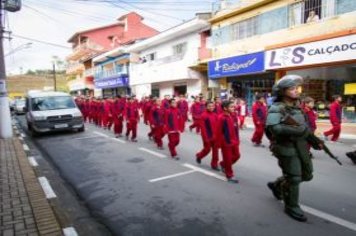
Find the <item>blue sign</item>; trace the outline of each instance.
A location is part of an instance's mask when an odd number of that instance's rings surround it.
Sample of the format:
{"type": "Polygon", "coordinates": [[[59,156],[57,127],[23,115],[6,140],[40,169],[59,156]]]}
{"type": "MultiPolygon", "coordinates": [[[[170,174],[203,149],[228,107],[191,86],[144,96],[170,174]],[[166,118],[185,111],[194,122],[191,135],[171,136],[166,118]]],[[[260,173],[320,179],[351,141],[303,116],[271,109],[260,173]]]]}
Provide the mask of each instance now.
{"type": "Polygon", "coordinates": [[[233,76],[248,74],[262,72],[264,71],[264,52],[259,52],[255,53],[221,59],[208,62],[208,75],[210,79],[233,76]]]}
{"type": "Polygon", "coordinates": [[[98,88],[104,89],[109,88],[124,87],[128,86],[128,77],[127,75],[124,75],[120,76],[110,77],[93,81],[95,82],[95,87],[98,88]]]}

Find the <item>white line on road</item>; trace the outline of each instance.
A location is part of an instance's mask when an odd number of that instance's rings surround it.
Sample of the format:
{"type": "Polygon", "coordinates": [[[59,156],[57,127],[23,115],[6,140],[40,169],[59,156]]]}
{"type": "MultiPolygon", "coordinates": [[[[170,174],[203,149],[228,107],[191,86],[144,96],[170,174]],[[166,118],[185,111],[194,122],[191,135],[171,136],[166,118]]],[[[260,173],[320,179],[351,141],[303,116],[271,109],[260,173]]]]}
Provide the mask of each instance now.
{"type": "Polygon", "coordinates": [[[184,166],[191,169],[204,174],[221,180],[224,181],[226,181],[226,178],[222,176],[215,173],[211,172],[199,167],[186,163],[184,163],[183,166],[184,166]]]}
{"type": "Polygon", "coordinates": [[[304,210],[304,211],[308,212],[308,213],[324,219],[337,224],[345,227],[354,231],[356,231],[356,224],[345,220],[337,217],[320,211],[310,207],[303,205],[301,205],[304,210]]]}
{"type": "Polygon", "coordinates": [[[188,170],[190,171],[186,171],[170,175],[162,177],[149,180],[149,182],[153,183],[159,181],[172,178],[185,175],[190,174],[196,172],[195,170],[188,170]]]}
{"type": "Polygon", "coordinates": [[[156,156],[160,158],[164,158],[168,157],[166,155],[150,150],[142,147],[140,148],[139,149],[139,150],[149,153],[156,156]]]}
{"type": "Polygon", "coordinates": [[[23,144],[23,149],[26,151],[30,151],[30,150],[27,144],[23,144]]]}
{"type": "Polygon", "coordinates": [[[63,234],[66,236],[78,236],[77,232],[76,231],[73,227],[66,227],[68,228],[63,228],[63,234]]]}
{"type": "Polygon", "coordinates": [[[100,132],[95,131],[92,133],[94,133],[103,137],[104,137],[108,138],[109,136],[100,132]]]}
{"type": "Polygon", "coordinates": [[[87,139],[101,137],[98,135],[96,136],[89,136],[85,137],[75,138],[72,140],[76,140],[87,139]]]}
{"type": "Polygon", "coordinates": [[[56,195],[53,190],[49,183],[49,182],[46,177],[39,177],[38,179],[45,194],[47,199],[56,198],[56,195]]]}
{"type": "Polygon", "coordinates": [[[36,167],[38,166],[38,164],[34,157],[28,157],[29,161],[31,165],[31,166],[36,167]]]}
{"type": "Polygon", "coordinates": [[[112,140],[125,144],[126,142],[123,140],[121,140],[116,138],[112,138],[112,140]]]}

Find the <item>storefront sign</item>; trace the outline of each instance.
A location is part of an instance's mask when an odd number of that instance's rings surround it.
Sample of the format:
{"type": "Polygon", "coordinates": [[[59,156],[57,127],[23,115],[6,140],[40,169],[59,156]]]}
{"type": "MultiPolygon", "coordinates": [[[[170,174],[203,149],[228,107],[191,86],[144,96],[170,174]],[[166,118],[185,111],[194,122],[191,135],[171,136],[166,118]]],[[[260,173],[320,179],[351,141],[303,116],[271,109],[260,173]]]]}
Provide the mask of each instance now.
{"type": "Polygon", "coordinates": [[[345,83],[344,88],[344,94],[347,95],[355,95],[356,93],[356,83],[345,83]]]}
{"type": "Polygon", "coordinates": [[[239,75],[255,73],[262,72],[264,71],[264,52],[258,52],[256,53],[239,56],[232,57],[211,61],[208,64],[208,74],[211,79],[223,77],[235,76],[239,75]]]}
{"type": "Polygon", "coordinates": [[[297,45],[268,51],[266,51],[265,68],[268,69],[274,69],[300,66],[334,62],[350,60],[356,60],[356,35],[351,35],[342,37],[297,45]]]}
{"type": "Polygon", "coordinates": [[[98,88],[104,89],[107,88],[112,88],[128,86],[128,78],[127,76],[123,76],[117,77],[111,77],[103,79],[95,80],[95,87],[98,88]]]}

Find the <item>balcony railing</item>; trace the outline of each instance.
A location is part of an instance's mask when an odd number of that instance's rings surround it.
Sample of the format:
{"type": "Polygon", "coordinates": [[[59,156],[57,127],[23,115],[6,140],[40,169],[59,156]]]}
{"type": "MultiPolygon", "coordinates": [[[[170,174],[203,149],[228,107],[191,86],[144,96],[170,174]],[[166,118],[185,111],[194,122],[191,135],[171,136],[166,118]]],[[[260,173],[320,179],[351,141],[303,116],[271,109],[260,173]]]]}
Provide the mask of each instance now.
{"type": "Polygon", "coordinates": [[[118,66],[111,69],[99,70],[95,71],[94,76],[96,81],[97,80],[98,80],[106,78],[113,76],[117,76],[126,75],[128,74],[128,70],[124,67],[118,67],[118,66]]]}
{"type": "Polygon", "coordinates": [[[198,51],[199,60],[203,60],[208,59],[212,57],[212,53],[211,49],[207,48],[199,48],[198,51]]]}
{"type": "Polygon", "coordinates": [[[79,63],[69,63],[67,66],[66,73],[69,74],[77,74],[82,73],[85,69],[83,64],[79,63]]]}
{"type": "Polygon", "coordinates": [[[84,56],[93,54],[103,51],[104,49],[102,46],[92,43],[88,41],[88,42],[83,43],[78,45],[74,48],[73,47],[73,51],[68,57],[67,55],[67,60],[77,60],[84,56]]]}

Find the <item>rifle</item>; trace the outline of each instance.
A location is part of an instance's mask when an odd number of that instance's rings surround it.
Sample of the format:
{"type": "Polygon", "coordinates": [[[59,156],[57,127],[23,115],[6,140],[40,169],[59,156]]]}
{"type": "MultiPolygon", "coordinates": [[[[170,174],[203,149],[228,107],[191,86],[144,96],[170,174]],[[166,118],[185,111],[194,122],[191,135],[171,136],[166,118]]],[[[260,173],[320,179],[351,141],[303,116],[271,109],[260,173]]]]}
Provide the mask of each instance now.
{"type": "MultiPolygon", "coordinates": [[[[307,138],[308,140],[308,141],[314,149],[318,150],[322,149],[329,157],[333,159],[340,165],[342,165],[342,163],[337,156],[334,155],[321,139],[320,139],[311,132],[309,130],[309,134],[307,138]]],[[[300,126],[300,124],[296,121],[290,115],[285,113],[283,118],[281,122],[287,125],[294,126],[300,126]]]]}

